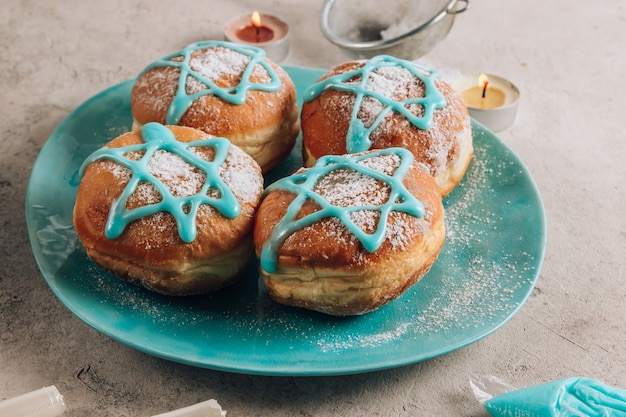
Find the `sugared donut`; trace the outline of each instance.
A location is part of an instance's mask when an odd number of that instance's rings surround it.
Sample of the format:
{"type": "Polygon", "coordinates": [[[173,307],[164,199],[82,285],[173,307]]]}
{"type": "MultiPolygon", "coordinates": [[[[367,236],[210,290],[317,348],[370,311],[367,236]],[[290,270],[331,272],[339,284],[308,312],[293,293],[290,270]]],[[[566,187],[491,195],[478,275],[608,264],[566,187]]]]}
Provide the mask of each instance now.
{"type": "Polygon", "coordinates": [[[262,276],[270,296],[280,303],[339,316],[363,314],[379,307],[398,297],[429,271],[438,256],[445,239],[444,211],[440,192],[432,176],[417,164],[409,151],[397,147],[342,156],[325,156],[318,159],[314,167],[301,169],[269,186],[259,208],[254,228],[254,240],[262,276]]]}
{"type": "Polygon", "coordinates": [[[148,123],[140,130],[123,134],[92,154],[83,164],[73,215],[75,229],[89,257],[97,264],[121,278],[163,294],[182,295],[213,292],[236,281],[249,260],[255,259],[252,238],[253,219],[263,190],[263,179],[259,165],[247,154],[224,138],[217,138],[192,128],[148,123]]]}
{"type": "Polygon", "coordinates": [[[299,131],[298,111],[295,87],[288,74],[279,66],[267,58],[262,49],[251,46],[215,41],[205,41],[192,44],[182,50],[152,63],[138,76],[131,93],[131,107],[135,128],[149,122],[194,127],[213,135],[227,138],[253,157],[265,172],[287,157],[292,149],[299,131]]]}
{"type": "Polygon", "coordinates": [[[418,162],[422,163],[434,177],[444,196],[450,193],[462,178],[473,155],[473,149],[470,120],[466,106],[461,98],[448,83],[436,77],[436,73],[411,62],[386,56],[379,56],[370,59],[347,62],[332,69],[305,92],[301,118],[303,141],[303,156],[306,166],[314,165],[316,159],[326,154],[340,154],[392,147],[401,147],[411,151],[418,162]]]}

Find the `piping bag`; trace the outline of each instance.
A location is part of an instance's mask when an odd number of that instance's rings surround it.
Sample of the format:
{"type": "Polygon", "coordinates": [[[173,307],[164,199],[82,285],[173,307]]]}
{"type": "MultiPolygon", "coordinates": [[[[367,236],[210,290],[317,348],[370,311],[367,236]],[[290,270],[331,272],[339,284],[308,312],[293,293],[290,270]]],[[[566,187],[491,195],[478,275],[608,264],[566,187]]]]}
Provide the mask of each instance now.
{"type": "Polygon", "coordinates": [[[583,377],[573,377],[519,389],[512,387],[494,376],[476,375],[470,375],[470,385],[477,399],[493,417],[626,417],[626,390],[610,386],[594,379],[583,377]]]}

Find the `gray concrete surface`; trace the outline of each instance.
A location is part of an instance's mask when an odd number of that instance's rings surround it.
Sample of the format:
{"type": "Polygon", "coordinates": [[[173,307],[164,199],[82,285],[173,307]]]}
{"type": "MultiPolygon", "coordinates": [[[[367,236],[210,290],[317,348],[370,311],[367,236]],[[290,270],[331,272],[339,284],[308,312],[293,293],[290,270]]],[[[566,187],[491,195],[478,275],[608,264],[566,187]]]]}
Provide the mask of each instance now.
{"type": "Polygon", "coordinates": [[[68,403],[67,416],[149,416],[215,397],[231,416],[486,416],[469,389],[468,375],[475,372],[496,375],[518,387],[583,374],[626,389],[626,285],[625,161],[626,55],[623,44],[626,28],[626,5],[620,0],[553,2],[484,0],[472,2],[468,11],[458,16],[449,37],[423,59],[435,65],[464,72],[492,72],[514,80],[523,95],[516,125],[498,134],[528,166],[543,196],[548,222],[548,241],[544,265],[534,292],[516,316],[496,332],[470,346],[425,362],[384,371],[337,377],[270,377],[232,374],[186,366],[152,357],[114,341],[83,324],[56,299],[45,282],[32,255],[26,229],[24,202],[29,174],[37,154],[54,128],[72,109],[97,92],[132,77],[150,61],[194,41],[219,37],[225,21],[256,8],[282,17],[292,25],[293,37],[292,51],[284,64],[326,68],[347,59],[319,32],[317,20],[322,1],[273,0],[269,1],[110,1],[102,2],[5,0],[0,7],[0,237],[0,400],[55,384],[68,403]]]}

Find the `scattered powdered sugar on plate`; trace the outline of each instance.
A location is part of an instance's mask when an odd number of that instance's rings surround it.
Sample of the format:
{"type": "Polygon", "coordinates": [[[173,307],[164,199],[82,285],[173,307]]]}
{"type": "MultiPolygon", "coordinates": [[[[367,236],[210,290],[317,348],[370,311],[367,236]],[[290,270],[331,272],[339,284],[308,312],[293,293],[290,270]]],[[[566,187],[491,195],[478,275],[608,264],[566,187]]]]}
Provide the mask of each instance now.
{"type": "Polygon", "coordinates": [[[379,333],[367,335],[348,335],[344,337],[337,338],[332,336],[328,338],[321,338],[317,343],[322,353],[334,351],[338,351],[357,348],[361,349],[370,348],[375,348],[380,346],[405,337],[407,333],[411,332],[413,325],[407,322],[399,324],[396,328],[379,332],[379,333]]]}
{"type": "Polygon", "coordinates": [[[427,279],[423,283],[432,287],[428,294],[433,294],[430,300],[417,315],[417,333],[422,334],[444,331],[451,331],[473,327],[478,328],[489,322],[496,320],[508,311],[513,311],[519,304],[519,300],[514,298],[515,291],[528,284],[524,277],[528,272],[530,267],[523,266],[520,270],[519,264],[525,265],[532,261],[532,255],[525,253],[516,253],[513,260],[510,253],[498,253],[497,243],[493,239],[498,230],[507,222],[487,201],[492,198],[497,201],[497,190],[492,186],[504,170],[498,166],[508,162],[488,160],[489,156],[485,147],[479,147],[462,183],[458,186],[463,196],[446,206],[447,243],[440,256],[445,261],[441,268],[440,281],[430,283],[427,279]],[[472,190],[481,190],[480,194],[472,190]]]}
{"type": "Polygon", "coordinates": [[[514,265],[503,262],[495,262],[478,257],[473,258],[467,268],[448,268],[448,274],[457,274],[466,278],[462,280],[455,279],[453,283],[444,277],[439,285],[447,286],[445,290],[435,291],[435,295],[417,315],[417,323],[416,332],[420,334],[428,334],[482,327],[485,322],[496,321],[502,314],[512,310],[518,306],[518,301],[511,300],[515,290],[528,282],[523,281],[521,272],[516,269],[514,265]],[[520,278],[516,284],[503,285],[503,280],[508,281],[519,274],[520,278]],[[486,302],[486,300],[495,300],[498,302],[486,302]]]}

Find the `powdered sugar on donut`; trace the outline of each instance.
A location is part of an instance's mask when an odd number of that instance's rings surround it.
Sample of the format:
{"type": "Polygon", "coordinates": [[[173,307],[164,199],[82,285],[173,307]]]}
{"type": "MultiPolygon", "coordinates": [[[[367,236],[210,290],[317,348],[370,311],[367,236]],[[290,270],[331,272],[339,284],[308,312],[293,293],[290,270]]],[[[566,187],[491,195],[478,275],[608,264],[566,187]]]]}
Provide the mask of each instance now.
{"type": "Polygon", "coordinates": [[[172,195],[176,197],[184,197],[194,195],[198,193],[206,181],[206,174],[198,168],[193,166],[177,155],[163,150],[159,150],[153,155],[148,164],[149,172],[166,185],[172,195]]]}
{"type": "MultiPolygon", "coordinates": [[[[178,155],[164,150],[156,151],[148,163],[149,172],[162,182],[174,197],[183,197],[195,195],[200,192],[206,181],[207,175],[204,171],[186,161],[178,155]]],[[[237,147],[231,145],[226,159],[220,168],[220,176],[226,185],[230,188],[241,204],[254,204],[259,199],[262,188],[263,179],[258,169],[250,156],[237,147]]],[[[128,200],[127,207],[137,207],[160,202],[162,198],[158,191],[152,184],[141,182],[128,200]]],[[[109,160],[98,161],[104,170],[111,172],[121,183],[127,183],[131,177],[131,172],[128,168],[109,160]]],[[[214,153],[206,151],[206,147],[189,147],[192,153],[207,161],[212,161],[214,153]]],[[[209,195],[219,199],[218,190],[209,190],[209,195]]]]}
{"type": "Polygon", "coordinates": [[[220,175],[224,181],[231,189],[241,203],[245,204],[256,203],[260,197],[261,191],[263,188],[263,178],[258,168],[250,156],[238,147],[230,146],[228,157],[220,169],[220,175]]]}
{"type": "MultiPolygon", "coordinates": [[[[329,203],[341,207],[361,206],[372,205],[379,206],[385,203],[388,199],[391,187],[370,176],[350,169],[338,169],[330,171],[319,180],[313,190],[326,199],[329,203]]],[[[400,157],[394,154],[377,156],[365,159],[358,163],[372,169],[390,175],[397,169],[400,163],[400,157]]],[[[361,154],[356,154],[352,156],[358,156],[361,154]]]]}
{"type": "MultiPolygon", "coordinates": [[[[244,73],[250,61],[249,57],[232,49],[221,47],[193,51],[189,60],[189,67],[197,74],[222,88],[237,86],[241,81],[244,73]]],[[[179,68],[168,67],[148,72],[137,79],[134,88],[145,92],[142,96],[144,100],[149,99],[149,104],[155,114],[166,114],[177,92],[179,79],[181,72],[179,68]]],[[[189,75],[186,80],[186,94],[191,95],[209,89],[207,85],[189,75]]],[[[252,69],[252,76],[256,83],[264,84],[272,82],[270,74],[261,66],[257,64],[252,69]]],[[[170,59],[175,62],[183,62],[183,56],[178,56],[170,59]]]]}
{"type": "Polygon", "coordinates": [[[166,114],[173,98],[176,94],[177,88],[177,81],[179,77],[180,71],[174,68],[166,68],[161,71],[152,71],[145,75],[140,77],[136,80],[134,88],[144,91],[143,99],[148,101],[152,111],[158,114],[166,114]]]}
{"type": "MultiPolygon", "coordinates": [[[[393,101],[402,101],[409,97],[424,97],[425,93],[424,89],[424,85],[422,81],[405,68],[398,66],[386,66],[378,68],[369,74],[368,78],[365,82],[365,87],[367,91],[374,93],[393,101]]],[[[363,122],[366,127],[370,127],[386,106],[374,97],[367,95],[362,100],[358,113],[359,119],[363,122]]],[[[351,114],[351,110],[355,104],[355,96],[350,94],[344,96],[345,101],[341,106],[350,110],[348,114],[351,114]]],[[[418,116],[423,115],[423,108],[419,105],[413,104],[408,107],[412,112],[418,116]]],[[[358,85],[364,81],[359,77],[355,78],[347,82],[348,85],[358,85]]],[[[359,61],[359,65],[364,65],[366,61],[359,61]]],[[[378,129],[383,128],[381,125],[378,129]]]]}
{"type": "MultiPolygon", "coordinates": [[[[389,185],[370,176],[350,169],[336,169],[323,176],[314,187],[314,191],[333,205],[340,207],[364,207],[381,206],[388,201],[391,190],[389,185]]],[[[416,222],[424,223],[423,219],[417,219],[405,213],[392,211],[389,216],[385,232],[385,239],[393,248],[402,248],[410,244],[411,236],[409,225],[416,222]]],[[[379,226],[381,213],[377,210],[364,209],[354,211],[349,214],[350,220],[358,227],[366,233],[374,233],[379,226]]],[[[358,163],[391,176],[400,165],[400,157],[395,154],[386,154],[364,159],[358,163]]],[[[358,240],[338,218],[330,217],[320,221],[329,237],[346,241],[351,245],[358,245],[358,240]]],[[[424,228],[419,226],[416,231],[425,232],[424,228]]],[[[368,262],[364,256],[359,262],[368,262]]],[[[353,154],[354,158],[362,154],[353,154]]]]}
{"type": "MultiPolygon", "coordinates": [[[[213,82],[220,80],[220,82],[228,82],[228,86],[233,86],[238,85],[250,61],[249,57],[231,49],[220,47],[210,49],[202,50],[192,54],[189,63],[191,69],[205,78],[213,82]]],[[[187,78],[187,93],[192,94],[207,89],[207,86],[191,76],[187,78]]],[[[259,65],[255,65],[252,72],[252,76],[257,78],[259,83],[269,83],[271,80],[270,75],[259,65]]]]}

